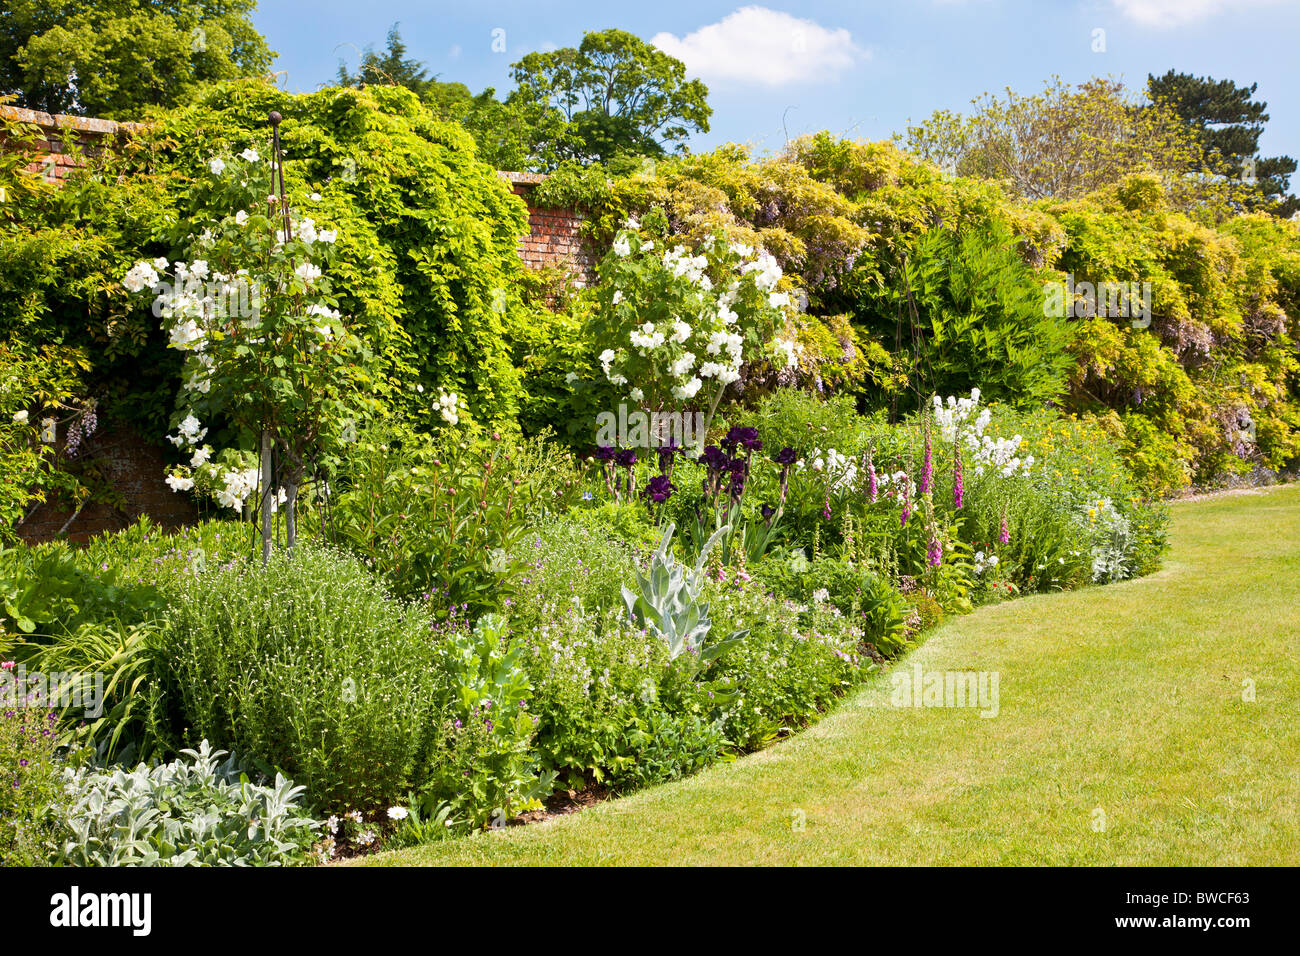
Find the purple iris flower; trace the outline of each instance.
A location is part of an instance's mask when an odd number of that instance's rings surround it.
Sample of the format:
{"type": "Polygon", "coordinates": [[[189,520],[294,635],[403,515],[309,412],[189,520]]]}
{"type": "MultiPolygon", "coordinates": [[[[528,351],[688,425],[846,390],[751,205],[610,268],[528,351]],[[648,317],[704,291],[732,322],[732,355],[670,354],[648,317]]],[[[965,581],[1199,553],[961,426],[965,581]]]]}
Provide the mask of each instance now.
{"type": "Polygon", "coordinates": [[[659,475],[650,478],[642,493],[647,499],[656,504],[661,504],[668,500],[677,489],[667,475],[659,475]]]}

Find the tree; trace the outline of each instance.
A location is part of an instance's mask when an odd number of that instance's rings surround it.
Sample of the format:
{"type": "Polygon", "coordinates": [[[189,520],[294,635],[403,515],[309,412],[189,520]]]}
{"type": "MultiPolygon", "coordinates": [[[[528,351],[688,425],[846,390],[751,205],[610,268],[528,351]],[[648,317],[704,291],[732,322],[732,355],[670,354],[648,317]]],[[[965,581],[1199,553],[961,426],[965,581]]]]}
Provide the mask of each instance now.
{"type": "Polygon", "coordinates": [[[1148,94],[1153,103],[1161,104],[1175,113],[1195,131],[1217,173],[1243,179],[1257,186],[1258,194],[1247,202],[1253,208],[1263,208],[1285,218],[1300,208],[1300,199],[1287,195],[1290,175],[1296,171],[1297,161],[1287,156],[1267,158],[1258,157],[1258,140],[1269,119],[1266,102],[1252,100],[1258,84],[1242,87],[1231,81],[1178,73],[1171,69],[1162,77],[1148,76],[1148,94]]]}
{"type": "Polygon", "coordinates": [[[532,170],[548,171],[555,168],[564,158],[557,147],[564,139],[567,125],[561,113],[547,104],[514,99],[502,101],[497,98],[495,89],[490,87],[475,96],[463,83],[432,81],[422,94],[423,101],[433,114],[443,120],[459,124],[474,138],[480,160],[498,169],[519,171],[532,170]]]}
{"type": "Polygon", "coordinates": [[[380,55],[367,46],[356,75],[351,74],[344,63],[340,62],[338,73],[339,85],[357,87],[368,85],[396,85],[405,87],[420,96],[436,81],[429,78],[422,62],[406,56],[407,48],[400,35],[398,23],[394,23],[387,34],[385,55],[380,55]]]}
{"type": "Polygon", "coordinates": [[[172,263],[165,258],[136,262],[122,281],[128,292],[151,297],[172,346],[186,355],[174,444],[191,458],[188,466],[169,469],[168,483],[176,492],[199,487],[227,507],[241,511],[256,491],[261,518],[263,563],[269,559],[274,540],[272,512],[284,510],[287,547],[295,546],[297,493],[314,468],[349,439],[348,432],[367,407],[374,384],[371,351],[352,330],[352,319],[342,316],[330,281],[337,230],[318,228],[313,219],[290,212],[309,204],[303,185],[287,191],[278,149],[279,112],[270,114],[278,132],[270,158],[250,148],[230,158],[212,157],[206,175],[187,190],[176,238],[185,258],[172,263]],[[204,442],[211,419],[222,416],[236,426],[236,435],[259,448],[215,448],[204,442]],[[174,282],[165,278],[174,267],[174,282]]]}
{"type": "Polygon", "coordinates": [[[1024,97],[1007,88],[1005,100],[988,95],[971,102],[977,108],[968,116],[940,110],[920,126],[909,126],[905,137],[909,152],[964,176],[1008,181],[1014,190],[1028,199],[1072,199],[1118,183],[1133,172],[1158,172],[1168,185],[1171,201],[1182,206],[1224,201],[1225,184],[1207,179],[1204,150],[1196,134],[1171,110],[1158,104],[1143,109],[1118,81],[1096,77],[1073,88],[1056,77],[1038,94],[1024,97]]]}
{"type": "Polygon", "coordinates": [[[698,80],[685,80],[685,64],[625,31],[612,29],[585,34],[579,47],[529,53],[511,67],[518,88],[508,97],[507,104],[536,108],[547,105],[558,111],[568,126],[554,150],[563,158],[606,163],[620,155],[661,156],[671,149],[682,150],[691,131],[707,132],[712,111],[707,102],[708,88],[698,80]]]}
{"type": "Polygon", "coordinates": [[[256,0],[76,0],[53,4],[40,0],[9,0],[6,13],[0,19],[0,93],[16,95],[19,106],[55,113],[73,113],[135,120],[147,106],[176,106],[204,83],[265,73],[275,56],[249,19],[256,0]]]}

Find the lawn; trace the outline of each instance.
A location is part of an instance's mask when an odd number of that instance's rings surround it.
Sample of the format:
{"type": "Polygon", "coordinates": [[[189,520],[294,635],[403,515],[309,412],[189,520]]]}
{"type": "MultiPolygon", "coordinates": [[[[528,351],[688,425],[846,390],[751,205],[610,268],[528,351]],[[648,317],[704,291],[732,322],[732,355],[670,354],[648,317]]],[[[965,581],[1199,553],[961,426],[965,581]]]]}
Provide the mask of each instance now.
{"type": "Polygon", "coordinates": [[[1295,717],[1300,681],[1300,487],[1286,487],[1175,504],[1171,550],[1163,570],[1149,577],[1100,588],[1026,598],[951,620],[893,669],[999,673],[999,713],[986,719],[975,709],[891,707],[891,677],[884,673],[808,731],[752,756],[551,822],[365,858],[370,865],[505,864],[1034,864],[1241,865],[1300,864],[1300,724],[1295,717]]]}

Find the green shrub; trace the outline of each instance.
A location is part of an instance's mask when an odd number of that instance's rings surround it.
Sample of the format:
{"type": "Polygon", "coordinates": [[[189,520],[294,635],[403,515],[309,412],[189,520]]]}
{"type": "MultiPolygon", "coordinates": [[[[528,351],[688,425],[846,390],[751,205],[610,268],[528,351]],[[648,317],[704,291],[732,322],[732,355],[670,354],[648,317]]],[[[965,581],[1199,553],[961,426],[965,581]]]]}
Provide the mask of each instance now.
{"type": "Polygon", "coordinates": [[[62,779],[64,763],[57,746],[56,715],[42,707],[28,705],[28,701],[15,699],[8,671],[0,672],[0,866],[48,866],[60,834],[58,817],[68,802],[62,779]]]}
{"type": "Polygon", "coordinates": [[[300,543],[294,554],[276,553],[265,569],[244,560],[195,572],[187,587],[175,595],[158,647],[166,691],[176,724],[191,743],[206,739],[233,750],[260,767],[284,771],[305,787],[314,806],[325,808],[381,808],[422,781],[432,747],[431,726],[442,715],[448,691],[439,667],[443,657],[428,618],[417,607],[392,600],[359,560],[328,548],[300,543]]]}
{"type": "Polygon", "coordinates": [[[794,605],[773,599],[757,588],[735,578],[709,588],[714,625],[719,631],[745,630],[749,631],[707,674],[713,687],[723,690],[729,697],[721,709],[727,738],[741,750],[752,749],[814,721],[832,701],[855,685],[871,664],[860,656],[857,631],[838,613],[810,609],[802,614],[794,605]]]}
{"type": "Polygon", "coordinates": [[[489,614],[470,627],[447,627],[437,666],[441,680],[447,682],[450,700],[437,719],[434,751],[417,785],[426,806],[442,803],[477,827],[491,821],[498,824],[521,812],[537,808],[550,792],[553,774],[540,773],[532,745],[539,719],[530,711],[529,700],[532,690],[521,647],[509,642],[503,618],[489,614]]]}
{"type": "Polygon", "coordinates": [[[185,758],[151,767],[141,764],[133,769],[67,770],[66,784],[75,797],[67,809],[62,843],[55,860],[72,866],[280,866],[306,863],[319,826],[299,803],[304,790],[278,774],[270,787],[251,784],[233,757],[220,764],[224,751],[213,751],[204,740],[197,749],[183,751],[185,758]]]}
{"type": "Polygon", "coordinates": [[[516,589],[528,561],[522,541],[529,523],[564,508],[578,487],[571,457],[546,440],[443,432],[437,441],[422,440],[408,431],[392,430],[363,435],[330,505],[328,537],[364,557],[372,568],[385,576],[394,592],[404,596],[421,595],[444,617],[455,607],[475,614],[501,610],[516,589]]]}
{"type": "Polygon", "coordinates": [[[872,645],[884,656],[895,656],[904,649],[906,605],[898,591],[875,571],[843,558],[820,557],[809,562],[800,552],[794,556],[784,553],[773,554],[752,568],[755,579],[781,597],[808,607],[825,601],[845,616],[845,625],[859,628],[860,640],[872,645]]]}

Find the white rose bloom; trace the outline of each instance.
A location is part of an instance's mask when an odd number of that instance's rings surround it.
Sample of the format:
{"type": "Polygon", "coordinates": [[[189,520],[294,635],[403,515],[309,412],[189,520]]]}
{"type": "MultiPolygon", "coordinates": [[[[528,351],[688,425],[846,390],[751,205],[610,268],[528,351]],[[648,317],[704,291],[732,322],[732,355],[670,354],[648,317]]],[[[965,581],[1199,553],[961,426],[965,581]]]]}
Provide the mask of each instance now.
{"type": "Polygon", "coordinates": [[[123,286],[132,293],[137,293],[154,286],[158,281],[158,274],[150,263],[144,262],[137,262],[127,273],[123,280],[123,286]]]}
{"type": "Polygon", "coordinates": [[[246,223],[249,217],[247,211],[241,209],[235,214],[234,221],[241,226],[246,223]]]}
{"type": "Polygon", "coordinates": [[[680,320],[674,321],[672,340],[678,343],[685,343],[691,334],[691,326],[680,320]]]}
{"type": "Polygon", "coordinates": [[[13,414],[13,422],[17,424],[24,424],[28,422],[29,414],[27,410],[21,410],[13,414]]]}
{"type": "Polygon", "coordinates": [[[295,274],[307,284],[311,284],[315,280],[321,277],[322,273],[321,269],[317,266],[310,262],[304,262],[295,269],[295,274]]]}
{"type": "Polygon", "coordinates": [[[251,148],[247,148],[239,154],[240,158],[241,158],[248,162],[253,163],[258,161],[260,157],[256,150],[251,148]]]}
{"type": "Polygon", "coordinates": [[[674,395],[678,400],[688,400],[694,397],[701,387],[702,383],[700,378],[696,377],[672,390],[674,395]]]}
{"type": "Polygon", "coordinates": [[[179,492],[191,490],[195,485],[192,479],[184,476],[172,475],[167,475],[164,482],[170,487],[173,492],[179,492]]]}
{"type": "Polygon", "coordinates": [[[225,162],[219,158],[214,158],[210,161],[209,166],[210,172],[214,175],[221,175],[225,169],[225,162]]]}
{"type": "Polygon", "coordinates": [[[196,449],[191,459],[191,466],[197,468],[206,463],[211,458],[212,450],[210,446],[205,446],[196,449]]]}
{"type": "Polygon", "coordinates": [[[614,252],[618,257],[623,258],[627,257],[630,253],[630,244],[626,236],[620,234],[614,242],[612,248],[614,252]]]}
{"type": "Polygon", "coordinates": [[[630,390],[630,397],[635,401],[640,401],[645,397],[642,389],[635,387],[630,390]]]}

